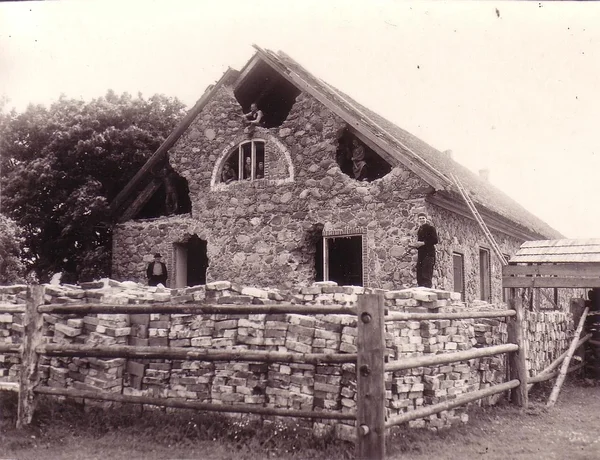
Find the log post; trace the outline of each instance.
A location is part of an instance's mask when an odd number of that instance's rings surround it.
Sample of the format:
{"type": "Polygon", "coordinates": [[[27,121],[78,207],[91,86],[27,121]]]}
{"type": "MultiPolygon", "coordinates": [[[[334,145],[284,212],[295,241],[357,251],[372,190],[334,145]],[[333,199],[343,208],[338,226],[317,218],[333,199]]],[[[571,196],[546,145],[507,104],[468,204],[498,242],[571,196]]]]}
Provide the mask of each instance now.
{"type": "Polygon", "coordinates": [[[383,460],[385,456],[385,395],[384,372],[385,333],[384,316],[384,300],[382,294],[365,294],[358,297],[357,373],[357,459],[383,460]]]}
{"type": "Polygon", "coordinates": [[[24,331],[22,341],[22,347],[18,403],[17,428],[22,428],[31,423],[35,408],[34,389],[40,380],[40,375],[38,369],[38,356],[36,349],[43,341],[42,329],[43,325],[43,315],[37,311],[38,307],[44,303],[44,286],[35,285],[28,288],[26,310],[24,316],[24,331]]]}
{"type": "Polygon", "coordinates": [[[523,311],[522,298],[515,297],[510,299],[510,307],[516,311],[516,315],[507,318],[508,341],[519,346],[518,352],[509,353],[508,357],[509,379],[512,380],[516,379],[520,381],[520,385],[511,391],[511,402],[521,407],[527,407],[528,403],[527,378],[528,376],[526,364],[526,350],[523,332],[524,316],[523,311]]]}

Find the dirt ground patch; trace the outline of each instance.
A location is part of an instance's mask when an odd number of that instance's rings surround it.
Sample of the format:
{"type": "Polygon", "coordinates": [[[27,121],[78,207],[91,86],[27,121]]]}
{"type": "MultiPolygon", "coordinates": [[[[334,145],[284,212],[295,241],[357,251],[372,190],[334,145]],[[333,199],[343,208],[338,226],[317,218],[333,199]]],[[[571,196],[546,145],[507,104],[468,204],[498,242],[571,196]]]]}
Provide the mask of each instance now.
{"type": "MultiPolygon", "coordinates": [[[[22,431],[14,429],[15,399],[1,394],[0,405],[2,417],[0,421],[0,459],[55,459],[68,460],[91,459],[148,459],[256,460],[276,458],[280,460],[312,459],[316,460],[355,459],[353,446],[333,440],[316,441],[298,433],[294,428],[282,426],[271,432],[253,432],[251,426],[216,418],[203,424],[184,415],[165,414],[145,417],[145,421],[125,416],[105,416],[102,412],[87,413],[62,410],[55,407],[41,410],[32,427],[22,431]]],[[[454,460],[469,459],[504,460],[538,459],[551,460],[600,460],[600,387],[577,382],[567,384],[561,393],[557,406],[548,412],[543,405],[548,392],[539,391],[530,408],[522,412],[509,405],[477,411],[468,424],[454,427],[436,433],[424,430],[401,430],[388,438],[388,460],[454,460]]]]}
{"type": "Polygon", "coordinates": [[[585,460],[600,460],[600,386],[592,386],[581,381],[566,384],[561,393],[557,404],[551,411],[545,408],[549,387],[538,391],[532,398],[532,404],[525,412],[508,405],[483,411],[475,415],[468,424],[436,433],[420,432],[418,435],[404,432],[391,442],[388,449],[388,458],[395,460],[422,460],[434,458],[438,460],[476,459],[491,460],[585,460]],[[403,439],[409,444],[408,449],[403,446],[403,439]]]}

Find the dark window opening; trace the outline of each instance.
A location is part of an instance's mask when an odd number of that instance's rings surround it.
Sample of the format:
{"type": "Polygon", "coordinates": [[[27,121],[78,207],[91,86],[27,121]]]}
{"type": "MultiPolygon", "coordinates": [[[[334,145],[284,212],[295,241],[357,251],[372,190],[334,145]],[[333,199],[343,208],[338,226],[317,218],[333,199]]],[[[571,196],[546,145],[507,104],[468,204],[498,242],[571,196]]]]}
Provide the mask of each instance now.
{"type": "Polygon", "coordinates": [[[287,118],[300,92],[301,91],[288,81],[263,61],[259,61],[255,66],[234,91],[235,96],[242,107],[243,113],[248,113],[252,103],[256,103],[258,107],[263,113],[263,119],[260,125],[269,128],[280,126],[287,118]]]}
{"type": "Polygon", "coordinates": [[[241,144],[232,151],[224,163],[220,175],[220,182],[228,184],[241,178],[241,180],[252,180],[263,179],[265,176],[265,143],[262,141],[248,141],[241,144]]]}
{"type": "Polygon", "coordinates": [[[325,250],[325,259],[324,270],[327,280],[334,281],[339,285],[346,285],[363,286],[363,280],[362,241],[362,236],[343,236],[339,237],[328,237],[324,238],[325,250]]]}
{"type": "Polygon", "coordinates": [[[491,282],[490,259],[490,253],[488,249],[480,248],[479,252],[480,274],[480,299],[487,302],[491,302],[491,282]]]}
{"type": "Polygon", "coordinates": [[[174,171],[169,165],[154,174],[153,180],[156,185],[160,184],[157,189],[135,217],[142,219],[173,215],[185,214],[190,213],[192,208],[188,183],[186,179],[174,171]]]}
{"type": "Polygon", "coordinates": [[[347,130],[344,130],[338,141],[338,148],[336,154],[336,160],[341,170],[347,175],[359,181],[372,181],[380,178],[388,174],[392,168],[390,164],[382,158],[373,150],[366,145],[355,136],[347,130]]]}
{"type": "Polygon", "coordinates": [[[179,288],[206,284],[206,273],[209,263],[207,252],[207,242],[201,239],[196,235],[192,235],[187,242],[175,244],[175,287],[179,288]]]}
{"type": "Polygon", "coordinates": [[[462,299],[464,302],[465,298],[464,270],[464,256],[459,253],[453,253],[453,291],[456,292],[461,293],[462,299]]]}

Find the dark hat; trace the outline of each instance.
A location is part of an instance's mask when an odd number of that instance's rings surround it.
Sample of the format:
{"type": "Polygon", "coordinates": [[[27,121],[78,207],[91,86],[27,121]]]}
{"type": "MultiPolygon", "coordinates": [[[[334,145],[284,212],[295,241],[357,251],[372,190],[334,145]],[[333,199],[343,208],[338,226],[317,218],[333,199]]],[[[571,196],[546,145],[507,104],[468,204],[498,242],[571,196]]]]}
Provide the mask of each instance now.
{"type": "Polygon", "coordinates": [[[154,256],[156,258],[160,258],[162,257],[160,253],[155,253],[154,256]]]}
{"type": "Polygon", "coordinates": [[[422,216],[427,218],[427,215],[423,212],[419,212],[417,216],[417,217],[421,217],[422,216]]]}

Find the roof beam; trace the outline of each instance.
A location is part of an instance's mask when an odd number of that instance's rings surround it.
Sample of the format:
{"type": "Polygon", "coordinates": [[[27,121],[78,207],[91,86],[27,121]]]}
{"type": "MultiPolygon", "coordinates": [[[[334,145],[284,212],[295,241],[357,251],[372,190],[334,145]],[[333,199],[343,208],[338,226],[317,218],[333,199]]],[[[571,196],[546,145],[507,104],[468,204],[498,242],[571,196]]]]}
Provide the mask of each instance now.
{"type": "Polygon", "coordinates": [[[528,265],[508,265],[502,267],[503,276],[557,276],[592,277],[596,277],[600,278],[600,264],[596,263],[572,263],[568,264],[550,264],[528,265]]]}
{"type": "Polygon", "coordinates": [[[595,288],[600,287],[600,278],[596,277],[587,278],[555,277],[514,277],[511,276],[502,278],[502,287],[505,288],[595,288]]]}
{"type": "Polygon", "coordinates": [[[155,179],[149,183],[130,205],[120,217],[118,221],[120,224],[134,218],[146,203],[152,196],[160,187],[162,185],[162,181],[159,179],[155,179]]]}
{"type": "Polygon", "coordinates": [[[228,69],[214,86],[205,92],[183,119],[153,154],[128,183],[119,193],[110,205],[110,211],[113,215],[118,211],[128,198],[136,189],[150,170],[157,164],[164,159],[168,151],[176,142],[187,129],[216,92],[237,71],[232,69],[228,69]]]}

